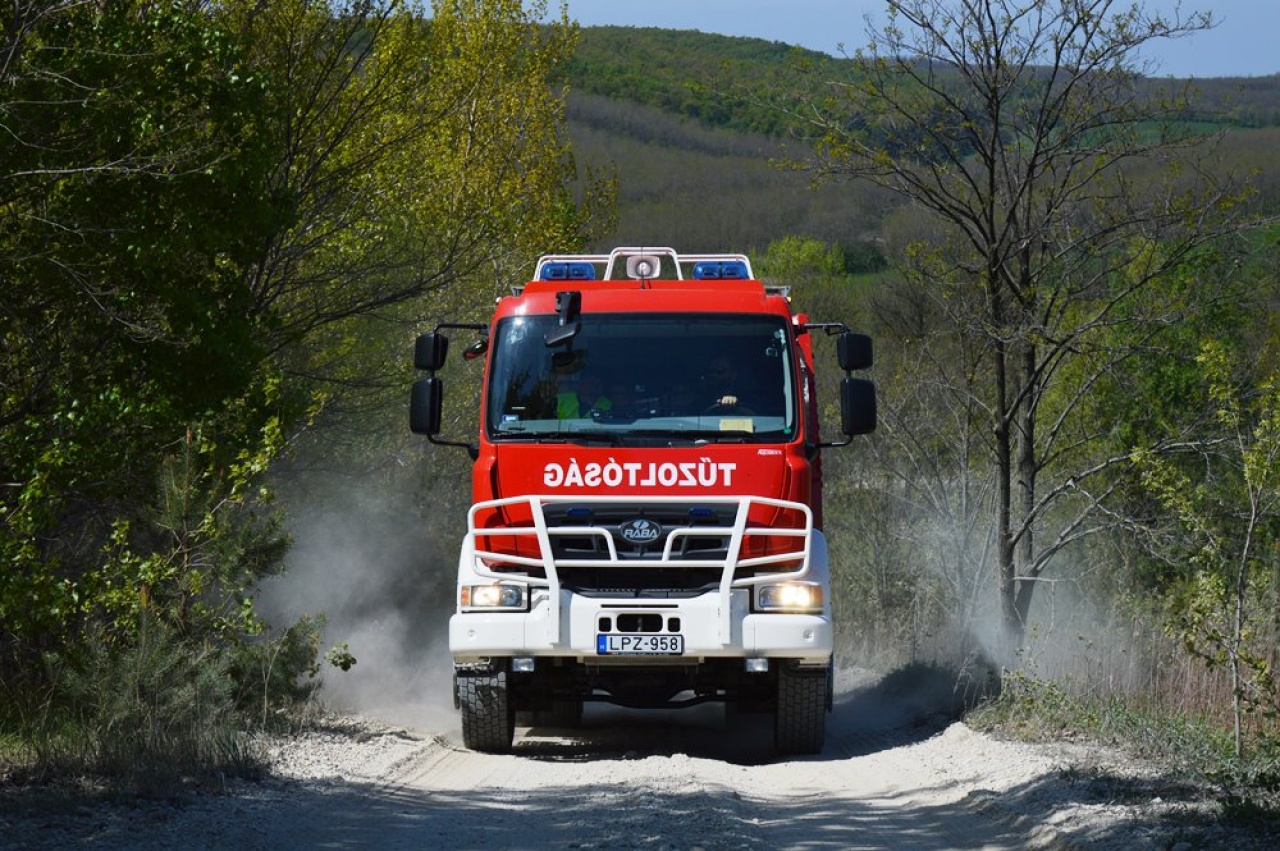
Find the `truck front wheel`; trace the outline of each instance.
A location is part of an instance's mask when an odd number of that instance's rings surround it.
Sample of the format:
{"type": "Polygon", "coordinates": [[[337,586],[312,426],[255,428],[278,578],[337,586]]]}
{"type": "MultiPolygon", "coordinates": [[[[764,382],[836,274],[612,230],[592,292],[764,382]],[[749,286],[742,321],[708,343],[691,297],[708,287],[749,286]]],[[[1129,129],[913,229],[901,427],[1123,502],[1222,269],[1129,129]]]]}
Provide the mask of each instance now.
{"type": "Polygon", "coordinates": [[[456,691],[462,722],[463,745],[469,749],[494,753],[510,752],[514,736],[515,714],[508,687],[508,672],[505,665],[487,673],[459,672],[456,676],[456,691]]]}
{"type": "Polygon", "coordinates": [[[805,670],[784,662],[779,671],[777,702],[774,721],[774,737],[775,749],[780,755],[821,753],[825,738],[825,726],[830,676],[829,669],[805,670]]]}

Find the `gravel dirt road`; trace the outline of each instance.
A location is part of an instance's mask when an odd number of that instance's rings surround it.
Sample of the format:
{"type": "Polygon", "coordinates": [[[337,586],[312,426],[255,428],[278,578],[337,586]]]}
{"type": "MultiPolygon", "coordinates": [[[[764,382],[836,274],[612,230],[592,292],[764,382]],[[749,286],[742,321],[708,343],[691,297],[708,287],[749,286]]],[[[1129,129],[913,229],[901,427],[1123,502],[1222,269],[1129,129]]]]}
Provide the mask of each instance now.
{"type": "Polygon", "coordinates": [[[231,784],[224,791],[173,802],[55,805],[7,792],[0,799],[0,847],[42,849],[569,849],[896,849],[1173,849],[1269,847],[1265,834],[1230,832],[1213,822],[1214,807],[1201,794],[1092,749],[1029,745],[992,739],[938,713],[936,694],[891,692],[865,671],[842,674],[824,754],[780,761],[768,753],[768,721],[753,719],[727,726],[720,710],[708,706],[685,714],[628,712],[591,707],[580,730],[519,729],[514,754],[497,756],[467,752],[459,745],[457,729],[402,728],[365,716],[336,716],[328,726],[299,737],[269,741],[275,775],[269,781],[231,784]]]}

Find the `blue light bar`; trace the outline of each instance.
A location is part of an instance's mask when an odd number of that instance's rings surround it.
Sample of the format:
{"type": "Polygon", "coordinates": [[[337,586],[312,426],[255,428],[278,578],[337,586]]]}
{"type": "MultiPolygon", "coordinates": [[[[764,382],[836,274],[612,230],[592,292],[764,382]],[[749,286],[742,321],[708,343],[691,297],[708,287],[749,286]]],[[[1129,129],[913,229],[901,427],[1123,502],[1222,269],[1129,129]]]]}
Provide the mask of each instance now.
{"type": "Polygon", "coordinates": [[[739,261],[725,261],[721,262],[705,262],[694,264],[693,278],[699,280],[726,279],[747,279],[747,273],[746,264],[739,261]]]}
{"type": "Polygon", "coordinates": [[[594,266],[587,262],[553,262],[542,265],[541,280],[595,280],[595,273],[594,266]]]}

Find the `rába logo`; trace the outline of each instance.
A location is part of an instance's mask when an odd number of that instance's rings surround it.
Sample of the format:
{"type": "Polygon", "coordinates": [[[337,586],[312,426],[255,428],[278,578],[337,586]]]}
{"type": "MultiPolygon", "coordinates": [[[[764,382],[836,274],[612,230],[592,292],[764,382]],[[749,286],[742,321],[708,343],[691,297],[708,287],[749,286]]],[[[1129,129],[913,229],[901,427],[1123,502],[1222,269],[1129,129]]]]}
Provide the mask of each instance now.
{"type": "Polygon", "coordinates": [[[658,540],[661,534],[661,527],[656,523],[644,518],[637,518],[623,522],[619,528],[621,537],[628,542],[637,543],[648,543],[658,540]]]}

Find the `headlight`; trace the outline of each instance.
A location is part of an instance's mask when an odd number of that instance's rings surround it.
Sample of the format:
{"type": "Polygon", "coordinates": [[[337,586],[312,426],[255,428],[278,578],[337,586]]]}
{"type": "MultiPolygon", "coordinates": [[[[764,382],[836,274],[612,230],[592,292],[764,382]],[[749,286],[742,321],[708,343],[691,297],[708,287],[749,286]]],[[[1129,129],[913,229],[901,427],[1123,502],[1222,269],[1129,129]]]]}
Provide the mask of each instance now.
{"type": "Polygon", "coordinates": [[[460,607],[465,610],[524,610],[526,606],[526,590],[524,586],[512,584],[496,584],[461,586],[459,593],[460,607]]]}
{"type": "Polygon", "coordinates": [[[816,613],[822,611],[824,601],[822,585],[811,583],[791,582],[758,586],[756,594],[756,608],[762,612],[805,613],[816,613]]]}

